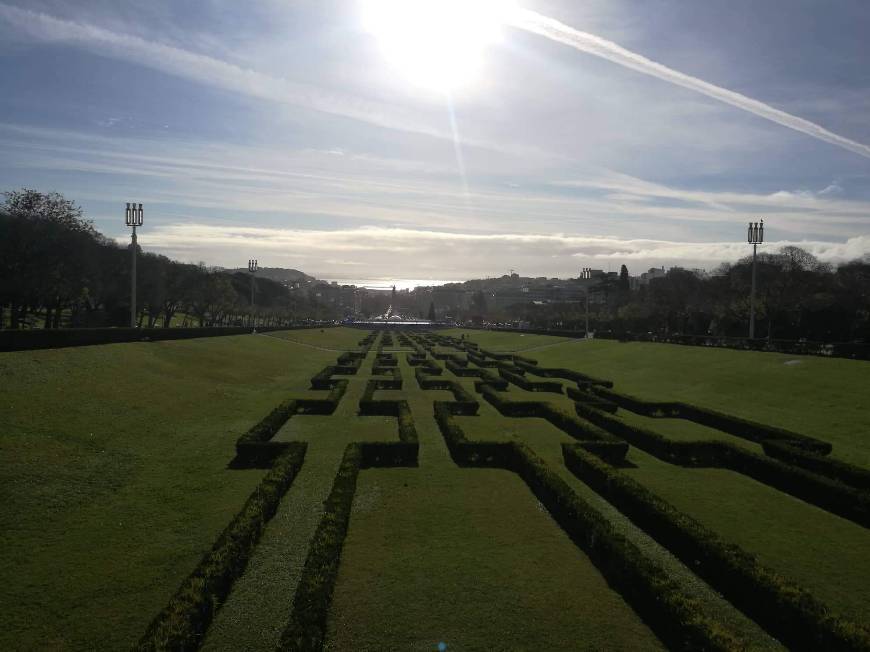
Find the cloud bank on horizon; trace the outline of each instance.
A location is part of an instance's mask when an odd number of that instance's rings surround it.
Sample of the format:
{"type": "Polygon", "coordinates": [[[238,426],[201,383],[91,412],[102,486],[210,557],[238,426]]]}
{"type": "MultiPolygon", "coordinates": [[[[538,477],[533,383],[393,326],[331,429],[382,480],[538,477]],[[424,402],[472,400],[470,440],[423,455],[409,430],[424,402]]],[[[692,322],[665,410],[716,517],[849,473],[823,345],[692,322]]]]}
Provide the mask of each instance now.
{"type": "Polygon", "coordinates": [[[870,255],[870,127],[870,84],[861,71],[870,54],[861,2],[841,1],[834,12],[775,1],[766,4],[711,2],[688,14],[671,1],[653,9],[636,2],[550,3],[546,10],[560,21],[524,8],[501,44],[488,50],[482,78],[474,86],[452,93],[451,103],[394,75],[361,23],[357,2],[334,1],[293,6],[267,2],[244,7],[222,0],[194,10],[166,1],[140,4],[38,0],[0,3],[0,82],[9,92],[0,97],[0,190],[23,186],[59,191],[80,202],[102,231],[124,239],[120,206],[135,199],[147,205],[141,245],[182,259],[232,267],[249,256],[327,277],[462,278],[502,274],[508,266],[531,276],[575,275],[581,266],[629,266],[634,274],[653,266],[711,267],[746,255],[745,222],[764,216],[772,248],[794,243],[833,263],[870,255]],[[763,25],[765,39],[747,25],[763,25]]]}

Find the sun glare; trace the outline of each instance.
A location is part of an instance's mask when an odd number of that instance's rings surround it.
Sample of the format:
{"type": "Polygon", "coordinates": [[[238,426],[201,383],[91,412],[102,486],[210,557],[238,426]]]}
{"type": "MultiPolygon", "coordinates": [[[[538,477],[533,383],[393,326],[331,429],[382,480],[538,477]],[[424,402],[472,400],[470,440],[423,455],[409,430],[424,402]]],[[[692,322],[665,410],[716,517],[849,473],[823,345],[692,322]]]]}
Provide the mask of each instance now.
{"type": "Polygon", "coordinates": [[[502,26],[514,4],[509,0],[366,0],[363,5],[363,18],[366,29],[377,37],[383,53],[389,62],[412,82],[432,90],[447,92],[471,83],[479,73],[485,48],[500,39],[502,26]]]}

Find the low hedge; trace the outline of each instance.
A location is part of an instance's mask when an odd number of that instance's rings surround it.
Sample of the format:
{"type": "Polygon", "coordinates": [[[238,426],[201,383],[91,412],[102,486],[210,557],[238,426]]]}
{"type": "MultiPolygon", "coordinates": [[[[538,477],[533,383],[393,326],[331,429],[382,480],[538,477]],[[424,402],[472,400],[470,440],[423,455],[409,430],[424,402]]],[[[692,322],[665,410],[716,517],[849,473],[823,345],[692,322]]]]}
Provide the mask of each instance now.
{"type": "Polygon", "coordinates": [[[499,368],[499,375],[504,379],[527,391],[538,392],[562,393],[562,383],[551,381],[544,381],[542,382],[529,380],[521,375],[513,373],[503,368],[499,368]]]}
{"type": "Polygon", "coordinates": [[[326,390],[331,389],[336,381],[332,380],[332,376],[335,372],[335,365],[328,365],[310,379],[311,389],[316,390],[326,390]]]}
{"type": "Polygon", "coordinates": [[[51,329],[0,329],[0,352],[72,347],[118,343],[160,341],[250,334],[254,332],[265,332],[288,330],[288,327],[222,327],[184,328],[152,328],[108,327],[103,328],[51,329]]]}
{"type": "Polygon", "coordinates": [[[296,399],[297,408],[297,412],[301,414],[318,415],[330,415],[335,411],[346,392],[348,387],[348,381],[343,379],[333,380],[333,385],[327,398],[320,399],[302,398],[296,399]]]}
{"type": "Polygon", "coordinates": [[[579,385],[582,383],[596,385],[604,387],[613,387],[612,381],[595,377],[573,370],[562,368],[546,368],[538,367],[522,360],[517,360],[515,365],[524,371],[541,377],[562,378],[575,382],[579,385]]]}
{"type": "Polygon", "coordinates": [[[206,630],[217,610],[228,596],[234,582],[244,571],[252,553],[268,522],[276,512],[281,499],[302,467],[307,446],[304,442],[288,443],[283,454],[276,459],[273,466],[247,500],[241,510],[223,531],[192,573],[184,580],[165,608],[154,618],[135,648],[141,651],[172,650],[193,650],[199,648],[206,630]]]}
{"type": "Polygon", "coordinates": [[[785,442],[794,447],[826,456],[833,448],[830,443],[780,428],[762,424],[709,409],[682,402],[651,402],[611,390],[596,387],[592,390],[598,395],[636,413],[655,418],[682,418],[753,442],[778,441],[785,442]]]}
{"type": "Polygon", "coordinates": [[[789,464],[801,467],[812,472],[831,478],[860,490],[870,490],[870,470],[859,467],[809,451],[795,447],[788,442],[774,441],[766,441],[761,443],[767,455],[789,464]]]}
{"type": "Polygon", "coordinates": [[[856,623],[830,614],[827,607],[806,590],[760,564],[754,556],[735,545],[724,542],[716,534],[613,467],[576,446],[563,444],[562,449],[566,465],[575,475],[617,508],[740,609],[776,637],[794,649],[819,650],[870,650],[870,632],[856,623]]]}
{"type": "Polygon", "coordinates": [[[584,403],[606,412],[613,414],[617,412],[618,406],[613,402],[579,388],[569,386],[565,388],[567,396],[575,401],[584,403]]]}
{"type": "Polygon", "coordinates": [[[327,618],[337,576],[343,544],[347,532],[358,475],[363,463],[363,446],[357,442],[347,446],[329,495],[324,504],[324,513],[309,546],[309,550],[295,594],[291,616],[282,634],[276,649],[297,652],[322,650],[325,639],[327,618]]]}
{"type": "Polygon", "coordinates": [[[394,379],[401,380],[401,372],[399,368],[395,366],[381,366],[376,364],[372,368],[372,375],[383,375],[390,376],[394,379]]]}
{"type": "Polygon", "coordinates": [[[458,364],[451,359],[448,359],[445,363],[445,367],[455,375],[461,377],[481,377],[483,370],[479,368],[474,368],[458,364]]]}
{"type": "Polygon", "coordinates": [[[597,425],[582,420],[547,402],[537,401],[511,401],[501,396],[491,388],[484,385],[481,389],[482,396],[497,409],[502,415],[514,417],[536,417],[545,419],[557,428],[579,441],[606,442],[608,446],[596,448],[603,454],[607,454],[608,461],[617,462],[623,461],[628,450],[628,444],[616,438],[608,432],[597,425]]]}
{"type": "Polygon", "coordinates": [[[870,527],[870,494],[832,479],[738,447],[726,442],[714,441],[681,442],[668,439],[658,433],[632,425],[583,403],[575,403],[575,409],[581,417],[653,455],[668,462],[683,466],[724,468],[737,472],[865,527],[870,527]]]}
{"type": "Polygon", "coordinates": [[[290,399],[283,402],[260,421],[240,436],[236,442],[236,457],[231,464],[234,468],[269,466],[275,458],[286,450],[286,446],[270,441],[289,419],[297,413],[298,407],[296,399],[290,399]]]}

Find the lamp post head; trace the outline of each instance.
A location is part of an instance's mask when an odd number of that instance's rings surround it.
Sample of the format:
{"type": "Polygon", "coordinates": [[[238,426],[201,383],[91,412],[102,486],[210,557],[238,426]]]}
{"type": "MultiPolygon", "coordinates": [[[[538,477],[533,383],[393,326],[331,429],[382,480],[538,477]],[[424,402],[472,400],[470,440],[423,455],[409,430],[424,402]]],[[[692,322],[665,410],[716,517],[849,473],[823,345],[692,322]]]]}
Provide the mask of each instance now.
{"type": "Polygon", "coordinates": [[[143,224],[144,213],[143,206],[140,202],[137,206],[136,202],[130,203],[126,203],[125,218],[125,222],[128,227],[141,227],[143,224]]]}
{"type": "Polygon", "coordinates": [[[763,219],[758,222],[749,222],[747,234],[747,241],[751,244],[759,244],[763,242],[764,227],[763,219]]]}
{"type": "Polygon", "coordinates": [[[257,271],[258,269],[258,261],[255,259],[250,259],[248,265],[249,272],[253,273],[257,271]]]}

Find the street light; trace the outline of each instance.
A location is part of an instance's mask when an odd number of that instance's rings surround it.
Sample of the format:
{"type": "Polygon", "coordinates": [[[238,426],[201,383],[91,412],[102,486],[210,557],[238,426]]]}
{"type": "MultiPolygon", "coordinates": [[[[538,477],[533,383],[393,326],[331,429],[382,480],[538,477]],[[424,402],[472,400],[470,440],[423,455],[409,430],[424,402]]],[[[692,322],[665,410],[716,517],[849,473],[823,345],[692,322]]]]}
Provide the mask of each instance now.
{"type": "MultiPolygon", "coordinates": [[[[589,339],[589,290],[588,285],[584,288],[585,304],[585,337],[589,339]]],[[[585,280],[591,279],[591,268],[582,268],[581,278],[585,280]]]]}
{"type": "Polygon", "coordinates": [[[763,218],[760,222],[749,222],[747,234],[747,242],[753,245],[752,273],[751,286],[750,313],[749,338],[754,340],[755,334],[755,303],[756,281],[756,267],[757,245],[763,242],[764,228],[763,218]]]}
{"type": "Polygon", "coordinates": [[[250,259],[248,263],[248,269],[250,273],[251,283],[251,317],[252,323],[254,318],[253,314],[254,308],[255,275],[258,269],[258,261],[255,259],[250,259]]]}
{"type": "Polygon", "coordinates": [[[131,297],[130,326],[134,328],[137,326],[136,294],[137,268],[137,243],[136,228],[143,226],[143,217],[144,213],[142,204],[131,203],[126,203],[125,219],[126,225],[132,228],[131,269],[131,297]]]}

